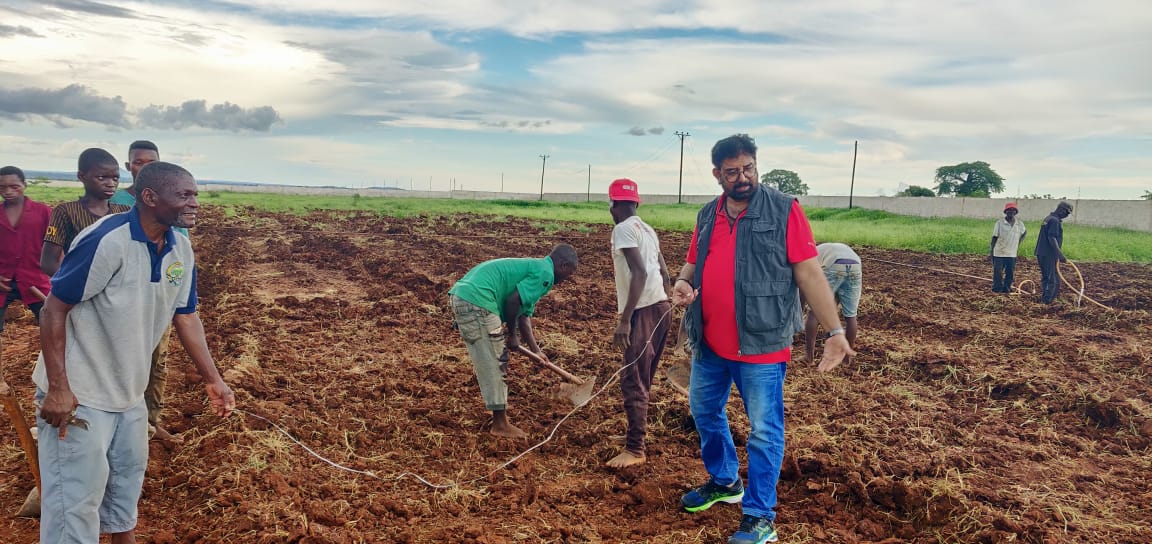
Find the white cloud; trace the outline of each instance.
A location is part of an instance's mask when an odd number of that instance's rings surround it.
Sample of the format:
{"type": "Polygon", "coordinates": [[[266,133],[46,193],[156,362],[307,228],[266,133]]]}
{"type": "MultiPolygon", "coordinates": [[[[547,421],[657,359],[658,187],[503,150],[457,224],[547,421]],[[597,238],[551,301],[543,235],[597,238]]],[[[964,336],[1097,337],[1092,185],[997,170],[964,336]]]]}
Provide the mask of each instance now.
{"type": "MultiPolygon", "coordinates": [[[[405,0],[252,0],[230,11],[220,2],[188,9],[154,2],[108,0],[85,11],[51,9],[29,0],[0,8],[5,27],[22,30],[0,34],[0,89],[60,89],[80,83],[104,98],[121,97],[130,113],[154,105],[165,108],[192,100],[274,108],[285,121],[265,137],[244,141],[225,135],[159,135],[223,155],[233,149],[287,163],[275,177],[300,175],[293,166],[334,162],[334,172],[400,171],[403,154],[384,164],[371,151],[435,130],[454,135],[453,141],[523,133],[514,155],[531,157],[547,146],[556,147],[557,165],[569,160],[573,186],[580,162],[602,163],[604,171],[637,171],[663,185],[678,176],[676,154],[664,149],[653,161],[638,160],[676,138],[625,138],[630,126],[692,131],[684,163],[699,186],[712,192],[707,152],[712,140],[738,130],[759,137],[766,157],[791,165],[815,191],[833,192],[851,172],[851,141],[862,141],[856,187],[891,190],[899,182],[929,185],[935,166],[986,159],[1012,182],[1043,184],[1090,180],[1097,191],[1104,185],[1127,191],[1148,171],[1143,160],[1124,160],[1124,151],[1100,160],[1080,149],[1085,141],[1128,149],[1148,139],[1152,118],[1152,72],[1143,66],[1152,45],[1152,4],[1141,0],[1067,1],[1018,0],[1005,3],[875,1],[591,0],[580,2],[405,0]],[[493,75],[489,35],[530,37],[544,54],[526,56],[526,79],[508,82],[493,75]],[[366,147],[299,145],[300,137],[342,140],[349,125],[355,125],[366,147]],[[551,57],[553,36],[583,46],[551,57]]],[[[39,143],[52,138],[41,121],[0,121],[39,143]]],[[[236,160],[234,167],[246,171],[250,161],[236,160]]]]}

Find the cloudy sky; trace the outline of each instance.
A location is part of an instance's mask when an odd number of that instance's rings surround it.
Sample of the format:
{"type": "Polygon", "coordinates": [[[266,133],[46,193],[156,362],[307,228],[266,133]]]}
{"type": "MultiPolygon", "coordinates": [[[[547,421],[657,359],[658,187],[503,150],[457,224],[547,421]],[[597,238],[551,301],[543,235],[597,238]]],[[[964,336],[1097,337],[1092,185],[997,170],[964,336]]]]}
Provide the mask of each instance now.
{"type": "Polygon", "coordinates": [[[84,147],[106,147],[123,162],[132,139],[152,139],[165,159],[183,164],[201,179],[320,185],[451,188],[515,191],[538,192],[543,159],[546,192],[584,192],[591,172],[592,190],[603,191],[612,178],[630,176],[648,193],[676,193],[684,131],[684,193],[714,194],[709,151],[715,140],[739,131],[757,139],[761,173],[778,167],[798,172],[813,194],[848,195],[854,141],[859,141],[855,194],[892,194],[903,184],[931,186],[936,167],[983,159],[1006,179],[1005,196],[1036,194],[1134,199],[1152,187],[1152,2],[1145,0],[935,0],[745,1],[727,0],[585,0],[568,2],[512,0],[152,0],[7,0],[0,5],[0,162],[38,170],[71,170],[84,147]]]}

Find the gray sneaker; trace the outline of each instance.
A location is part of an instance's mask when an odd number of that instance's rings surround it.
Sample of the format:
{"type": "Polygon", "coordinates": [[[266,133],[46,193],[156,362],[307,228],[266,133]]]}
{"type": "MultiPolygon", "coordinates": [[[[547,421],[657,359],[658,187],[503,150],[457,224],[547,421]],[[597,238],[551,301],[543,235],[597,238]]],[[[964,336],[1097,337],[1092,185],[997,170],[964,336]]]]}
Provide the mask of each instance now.
{"type": "Polygon", "coordinates": [[[770,542],[777,542],[778,538],[777,532],[774,526],[774,522],[764,517],[757,517],[749,515],[743,515],[738,530],[728,539],[728,544],[762,544],[770,542]]]}

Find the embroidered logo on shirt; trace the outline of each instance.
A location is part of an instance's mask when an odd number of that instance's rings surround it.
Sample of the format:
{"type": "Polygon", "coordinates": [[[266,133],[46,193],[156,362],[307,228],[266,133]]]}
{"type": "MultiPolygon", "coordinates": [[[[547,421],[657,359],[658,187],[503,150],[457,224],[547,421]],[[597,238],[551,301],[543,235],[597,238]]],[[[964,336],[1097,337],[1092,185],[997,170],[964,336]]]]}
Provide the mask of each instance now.
{"type": "Polygon", "coordinates": [[[46,236],[55,236],[58,234],[58,230],[56,226],[52,225],[49,225],[46,232],[46,236]]]}
{"type": "Polygon", "coordinates": [[[177,261],[168,266],[165,271],[165,275],[169,283],[176,286],[181,286],[185,272],[183,262],[177,261]]]}

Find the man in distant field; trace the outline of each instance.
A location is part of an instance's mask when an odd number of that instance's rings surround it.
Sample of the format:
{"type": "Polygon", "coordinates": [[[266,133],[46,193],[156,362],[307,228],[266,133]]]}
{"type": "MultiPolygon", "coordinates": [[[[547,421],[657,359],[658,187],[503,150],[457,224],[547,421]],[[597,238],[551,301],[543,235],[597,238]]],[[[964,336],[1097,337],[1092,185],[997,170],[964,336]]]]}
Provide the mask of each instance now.
{"type": "Polygon", "coordinates": [[[456,326],[466,344],[486,407],[494,415],[490,434],[510,438],[522,438],[527,434],[511,423],[507,415],[507,385],[505,379],[506,366],[500,359],[502,350],[516,351],[522,339],[528,349],[547,361],[534,336],[531,321],[537,302],[557,284],[567,280],[575,273],[578,264],[575,250],[569,244],[558,244],[546,258],[503,258],[486,261],[473,267],[449,290],[456,326]],[[505,337],[504,324],[508,327],[505,337]]]}
{"type": "MultiPolygon", "coordinates": [[[[151,357],[151,366],[149,382],[145,394],[145,400],[148,410],[149,436],[171,444],[181,443],[184,439],[170,433],[160,425],[161,414],[165,404],[166,396],[165,392],[167,379],[166,357],[173,328],[169,325],[164,331],[151,357]]],[[[137,195],[135,182],[140,172],[146,165],[159,160],[158,147],[153,142],[146,140],[137,140],[130,144],[128,158],[125,166],[132,175],[133,185],[117,191],[110,200],[110,204],[119,204],[131,207],[135,205],[137,195]]],[[[176,233],[189,237],[189,229],[181,227],[172,227],[176,233]]]]}
{"type": "Polygon", "coordinates": [[[613,336],[613,346],[622,351],[624,368],[619,377],[627,426],[624,451],[608,461],[606,466],[620,468],[641,464],[646,461],[645,444],[650,389],[663,351],[671,320],[671,307],[666,291],[669,276],[656,232],[636,214],[640,199],[636,183],[629,179],[617,179],[609,186],[610,212],[615,224],[612,233],[612,252],[619,317],[613,336]]]}
{"type": "Polygon", "coordinates": [[[1039,231],[1034,253],[1041,272],[1041,302],[1045,304],[1052,304],[1059,293],[1059,277],[1057,269],[1058,262],[1063,263],[1068,261],[1062,251],[1063,234],[1062,220],[1070,215],[1073,209],[1072,205],[1065,201],[1061,201],[1053,212],[1045,217],[1039,231]]]}
{"type": "MultiPolygon", "coordinates": [[[[860,256],[848,245],[840,243],[824,243],[817,246],[818,260],[845,321],[845,336],[851,349],[855,350],[858,327],[857,315],[862,291],[862,266],[860,256]]],[[[805,361],[810,362],[814,359],[815,342],[818,325],[818,320],[814,312],[809,311],[805,325],[805,361]]],[[[853,357],[848,356],[846,361],[851,362],[853,357]]]]}
{"type": "Polygon", "coordinates": [[[218,372],[207,345],[203,325],[196,310],[197,296],[195,259],[188,239],[171,231],[173,226],[193,227],[198,209],[196,182],[185,168],[157,161],[141,170],[135,182],[138,200],[129,213],[109,215],[80,233],[52,279],[52,288],[42,312],[41,353],[32,376],[40,407],[37,416],[42,487],[40,541],[46,543],[79,542],[97,544],[101,534],[111,534],[111,544],[134,544],[139,500],[148,459],[147,412],[144,395],[149,379],[150,355],[170,322],[204,382],[212,412],[225,418],[235,407],[235,397],[218,372]]]}
{"type": "Polygon", "coordinates": [[[990,246],[990,256],[993,266],[993,280],[992,291],[999,293],[1010,293],[1014,283],[1014,275],[1019,247],[1026,235],[1026,228],[1023,222],[1016,219],[1018,211],[1016,203],[1010,202],[1005,205],[1004,212],[1004,218],[999,220],[995,223],[990,246]]]}

